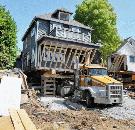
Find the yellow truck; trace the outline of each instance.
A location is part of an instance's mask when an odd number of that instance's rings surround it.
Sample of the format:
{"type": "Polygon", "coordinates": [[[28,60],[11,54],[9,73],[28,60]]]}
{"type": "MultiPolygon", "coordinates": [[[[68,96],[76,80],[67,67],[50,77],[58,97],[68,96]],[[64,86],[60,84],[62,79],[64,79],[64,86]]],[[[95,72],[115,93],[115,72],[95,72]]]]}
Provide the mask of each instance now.
{"type": "Polygon", "coordinates": [[[94,65],[88,65],[90,66],[84,65],[80,65],[79,68],[79,85],[78,89],[75,89],[74,93],[74,97],[78,97],[81,100],[85,100],[87,105],[87,106],[91,106],[95,103],[100,104],[121,104],[123,101],[123,84],[120,82],[108,76],[107,68],[101,66],[97,64],[92,64],[94,65]]]}
{"type": "MultiPolygon", "coordinates": [[[[56,95],[61,95],[62,97],[67,96],[73,96],[73,98],[78,100],[81,101],[85,101],[88,107],[91,106],[92,106],[96,103],[97,104],[121,104],[123,101],[123,84],[119,81],[118,81],[113,78],[108,76],[107,68],[100,66],[102,65],[96,64],[87,65],[81,64],[77,64],[75,68],[74,73],[70,75],[60,74],[52,74],[48,75],[48,79],[45,84],[46,85],[48,81],[49,83],[48,86],[51,86],[50,82],[52,82],[52,79],[49,81],[50,77],[55,79],[54,81],[53,79],[56,89],[56,95]]],[[[47,76],[47,74],[44,75],[47,76]]],[[[52,86],[51,89],[53,89],[52,86]]]]}

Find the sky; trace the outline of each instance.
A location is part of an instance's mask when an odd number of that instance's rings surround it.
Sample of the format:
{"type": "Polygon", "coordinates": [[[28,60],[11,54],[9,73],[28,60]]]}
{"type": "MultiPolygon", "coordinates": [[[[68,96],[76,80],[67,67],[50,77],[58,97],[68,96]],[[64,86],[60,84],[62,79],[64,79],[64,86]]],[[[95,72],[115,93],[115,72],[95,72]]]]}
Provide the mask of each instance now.
{"type": "MultiPolygon", "coordinates": [[[[17,39],[18,43],[17,44],[20,49],[22,49],[22,43],[21,39],[28,27],[30,23],[34,16],[46,13],[53,12],[55,9],[60,8],[65,8],[69,10],[74,13],[76,8],[76,5],[80,4],[83,1],[81,0],[0,0],[0,4],[5,6],[7,10],[9,10],[17,25],[18,32],[17,33],[17,39]]],[[[112,5],[116,14],[117,14],[117,27],[119,34],[122,39],[124,39],[131,36],[134,37],[135,37],[135,0],[109,0],[109,1],[112,5]]]]}

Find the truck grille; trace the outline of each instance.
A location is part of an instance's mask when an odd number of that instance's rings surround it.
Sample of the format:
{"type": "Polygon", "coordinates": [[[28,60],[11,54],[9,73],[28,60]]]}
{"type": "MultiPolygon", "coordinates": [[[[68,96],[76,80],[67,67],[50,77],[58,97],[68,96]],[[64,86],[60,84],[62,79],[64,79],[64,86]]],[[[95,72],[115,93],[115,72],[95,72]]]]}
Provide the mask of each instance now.
{"type": "Polygon", "coordinates": [[[110,88],[110,98],[120,98],[121,96],[121,92],[122,86],[120,86],[116,85],[118,86],[114,85],[115,86],[111,85],[110,88]]]}

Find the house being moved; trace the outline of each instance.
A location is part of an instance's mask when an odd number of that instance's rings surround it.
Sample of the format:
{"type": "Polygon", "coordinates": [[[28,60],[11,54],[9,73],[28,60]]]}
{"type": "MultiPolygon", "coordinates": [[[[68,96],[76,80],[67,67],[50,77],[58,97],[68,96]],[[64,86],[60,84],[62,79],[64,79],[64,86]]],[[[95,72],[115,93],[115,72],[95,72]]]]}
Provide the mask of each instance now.
{"type": "Polygon", "coordinates": [[[57,9],[56,11],[52,13],[35,16],[32,21],[29,27],[25,33],[22,39],[23,43],[23,57],[22,55],[23,63],[23,70],[26,71],[37,70],[41,70],[45,69],[47,70],[54,69],[60,71],[72,71],[74,62],[75,62],[75,57],[78,56],[79,58],[79,63],[83,63],[86,62],[87,58],[90,57],[90,62],[92,62],[97,49],[100,48],[98,44],[91,43],[91,34],[92,28],[91,28],[71,19],[70,18],[72,14],[71,12],[64,9],[57,9]]]}
{"type": "MultiPolygon", "coordinates": [[[[62,78],[69,77],[68,74],[74,72],[76,62],[77,63],[82,64],[86,64],[88,65],[94,62],[98,63],[99,62],[99,58],[95,55],[100,46],[99,44],[92,43],[91,40],[91,34],[92,28],[91,28],[80,23],[70,18],[72,14],[71,12],[66,10],[67,9],[58,9],[52,13],[35,16],[32,21],[29,27],[25,33],[22,39],[23,43],[23,48],[22,57],[23,69],[26,73],[30,72],[30,75],[27,74],[28,78],[33,76],[36,77],[34,82],[38,82],[38,78],[40,80],[42,85],[40,86],[47,86],[48,81],[49,82],[48,86],[55,86],[56,80],[56,78],[62,78]],[[42,80],[39,78],[42,77],[42,80]],[[62,75],[60,74],[65,73],[62,75]],[[39,72],[38,74],[36,73],[39,72]]],[[[51,88],[51,90],[56,90],[51,88]]]]}
{"type": "Polygon", "coordinates": [[[114,53],[109,57],[108,58],[108,70],[110,73],[111,74],[116,78],[120,80],[122,80],[122,81],[126,87],[128,85],[129,87],[134,86],[135,86],[135,40],[133,38],[129,37],[130,38],[125,39],[119,48],[118,48],[116,52],[114,53]]]}

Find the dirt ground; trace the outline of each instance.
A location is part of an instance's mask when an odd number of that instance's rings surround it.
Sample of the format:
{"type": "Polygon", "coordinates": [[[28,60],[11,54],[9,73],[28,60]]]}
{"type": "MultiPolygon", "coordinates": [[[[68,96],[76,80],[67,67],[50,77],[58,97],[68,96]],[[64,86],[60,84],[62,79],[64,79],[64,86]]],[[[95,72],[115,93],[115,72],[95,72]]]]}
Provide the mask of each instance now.
{"type": "Polygon", "coordinates": [[[135,130],[135,121],[133,120],[117,120],[109,117],[105,117],[99,112],[91,110],[78,110],[80,111],[70,110],[52,111],[47,110],[41,103],[34,94],[30,94],[28,102],[21,105],[21,108],[25,109],[34,123],[35,123],[36,127],[41,129],[42,130],[135,130]],[[60,128],[62,129],[59,129],[60,128]]]}

